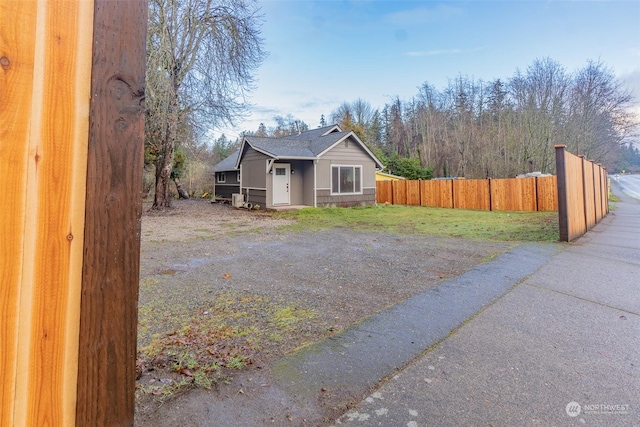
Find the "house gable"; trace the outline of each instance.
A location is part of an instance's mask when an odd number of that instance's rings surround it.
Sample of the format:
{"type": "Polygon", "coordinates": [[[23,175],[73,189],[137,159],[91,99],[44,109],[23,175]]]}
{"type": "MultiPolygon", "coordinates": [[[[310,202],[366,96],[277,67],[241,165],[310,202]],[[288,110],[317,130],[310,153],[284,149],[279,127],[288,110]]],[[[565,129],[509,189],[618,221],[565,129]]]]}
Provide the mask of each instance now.
{"type": "Polygon", "coordinates": [[[376,165],[376,169],[383,169],[384,166],[377,158],[368,148],[357,136],[353,131],[349,131],[345,135],[338,139],[330,145],[317,155],[319,159],[320,158],[333,149],[341,144],[344,144],[346,149],[352,143],[360,147],[373,161],[376,165]]]}

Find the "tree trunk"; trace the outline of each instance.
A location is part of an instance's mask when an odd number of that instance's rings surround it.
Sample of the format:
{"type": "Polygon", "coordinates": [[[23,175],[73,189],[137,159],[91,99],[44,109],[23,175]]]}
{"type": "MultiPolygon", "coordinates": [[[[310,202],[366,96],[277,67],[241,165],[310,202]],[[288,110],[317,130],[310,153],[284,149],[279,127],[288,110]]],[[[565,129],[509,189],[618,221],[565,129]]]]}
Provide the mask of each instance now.
{"type": "MultiPolygon", "coordinates": [[[[154,209],[162,210],[166,208],[171,208],[170,178],[173,160],[173,154],[169,162],[166,156],[160,156],[156,162],[156,180],[154,200],[152,207],[154,209]]],[[[165,152],[167,151],[168,147],[165,147],[165,152]]]]}
{"type": "Polygon", "coordinates": [[[171,208],[171,197],[170,188],[171,174],[173,169],[175,145],[177,137],[177,122],[178,118],[177,111],[178,107],[177,92],[175,83],[173,87],[174,91],[167,109],[165,141],[162,145],[162,152],[156,161],[156,180],[154,202],[151,209],[161,210],[171,208]]]}
{"type": "Polygon", "coordinates": [[[180,178],[175,177],[174,180],[175,185],[180,199],[189,199],[189,195],[188,194],[182,187],[182,185],[179,179],[180,178]]]}

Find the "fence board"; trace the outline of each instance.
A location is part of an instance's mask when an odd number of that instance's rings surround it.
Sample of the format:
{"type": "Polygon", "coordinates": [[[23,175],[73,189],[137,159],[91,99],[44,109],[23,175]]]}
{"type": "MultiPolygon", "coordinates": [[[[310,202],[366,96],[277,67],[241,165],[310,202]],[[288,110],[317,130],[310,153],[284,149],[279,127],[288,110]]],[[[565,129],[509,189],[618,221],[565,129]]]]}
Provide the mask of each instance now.
{"type": "Polygon", "coordinates": [[[595,198],[594,203],[596,224],[600,222],[603,216],[602,209],[602,205],[601,201],[603,196],[602,193],[601,179],[600,178],[601,169],[598,165],[594,165],[593,172],[593,178],[595,193],[595,198]]]}
{"type": "Polygon", "coordinates": [[[536,185],[535,178],[513,178],[511,179],[491,179],[490,183],[491,193],[491,210],[526,211],[536,211],[536,185]]]}
{"type": "Polygon", "coordinates": [[[423,206],[449,208],[453,208],[453,180],[424,180],[420,181],[421,199],[421,205],[423,206]]]}
{"type": "Polygon", "coordinates": [[[37,7],[35,2],[0,3],[0,55],[10,64],[2,67],[0,78],[0,166],[5,188],[5,200],[0,211],[0,301],[0,384],[0,426],[25,425],[24,420],[15,420],[14,409],[17,376],[16,369],[18,358],[18,324],[22,278],[22,272],[25,259],[23,252],[24,234],[26,230],[27,176],[30,160],[29,134],[34,71],[33,64],[37,7]]]}
{"type": "Polygon", "coordinates": [[[602,205],[602,215],[603,217],[609,213],[609,179],[607,176],[607,171],[602,167],[600,167],[600,193],[602,196],[600,202],[602,205]]]}
{"type": "Polygon", "coordinates": [[[536,177],[537,209],[539,211],[558,211],[557,194],[557,180],[556,176],[549,176],[547,177],[536,177]]]}
{"type": "Polygon", "coordinates": [[[403,180],[406,184],[406,198],[407,196],[406,205],[419,206],[421,205],[421,194],[420,189],[421,191],[420,182],[422,181],[416,180],[403,180]]]}
{"type": "Polygon", "coordinates": [[[376,197],[377,203],[382,204],[388,203],[389,204],[393,204],[393,194],[392,181],[376,181],[376,197]]]}
{"type": "Polygon", "coordinates": [[[399,180],[395,181],[392,181],[392,195],[394,204],[405,205],[407,204],[407,197],[406,180],[399,180]]]}
{"type": "Polygon", "coordinates": [[[567,173],[567,188],[571,190],[567,192],[567,198],[569,225],[569,237],[570,241],[584,234],[587,230],[585,218],[584,188],[582,159],[569,153],[566,153],[567,173]]]}
{"type": "Polygon", "coordinates": [[[583,177],[584,187],[585,221],[587,230],[593,228],[596,224],[596,189],[594,185],[594,165],[592,161],[588,161],[583,158],[583,177]]]}
{"type": "Polygon", "coordinates": [[[15,390],[1,396],[0,425],[73,425],[75,416],[78,336],[83,244],[85,183],[92,44],[85,30],[90,32],[93,20],[93,3],[79,2],[7,2],[0,3],[0,33],[3,74],[0,105],[9,106],[10,112],[1,111],[0,117],[15,121],[9,126],[2,125],[2,147],[13,146],[11,150],[1,152],[1,157],[10,195],[16,203],[9,203],[9,213],[23,213],[13,218],[1,215],[1,224],[16,228],[1,236],[17,236],[16,240],[8,238],[13,246],[2,250],[4,259],[22,269],[17,276],[10,269],[5,276],[5,263],[1,268],[0,277],[9,279],[8,287],[11,291],[8,310],[2,316],[19,338],[9,336],[5,347],[5,336],[1,337],[1,359],[10,362],[2,368],[2,384],[12,384],[15,390]],[[7,161],[13,163],[11,173],[6,172],[3,165],[7,161]]]}
{"type": "Polygon", "coordinates": [[[487,210],[490,210],[490,201],[489,180],[464,180],[453,180],[453,190],[454,208],[487,210]]]}

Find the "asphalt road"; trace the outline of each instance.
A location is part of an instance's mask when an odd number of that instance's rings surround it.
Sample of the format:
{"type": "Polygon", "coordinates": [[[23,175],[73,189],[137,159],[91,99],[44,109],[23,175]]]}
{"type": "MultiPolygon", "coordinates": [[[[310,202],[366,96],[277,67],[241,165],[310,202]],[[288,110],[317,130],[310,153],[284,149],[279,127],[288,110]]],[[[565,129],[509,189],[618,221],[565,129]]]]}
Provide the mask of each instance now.
{"type": "Polygon", "coordinates": [[[628,196],[640,200],[640,175],[615,175],[611,177],[616,183],[623,193],[624,192],[628,196]]]}

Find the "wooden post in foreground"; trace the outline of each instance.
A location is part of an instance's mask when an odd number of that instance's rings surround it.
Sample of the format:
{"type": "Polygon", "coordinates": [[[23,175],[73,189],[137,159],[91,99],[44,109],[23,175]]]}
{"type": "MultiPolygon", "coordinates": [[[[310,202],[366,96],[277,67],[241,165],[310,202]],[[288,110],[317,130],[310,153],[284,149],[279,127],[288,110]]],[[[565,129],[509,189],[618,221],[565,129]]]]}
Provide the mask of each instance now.
{"type": "Polygon", "coordinates": [[[0,213],[0,425],[120,426],[133,425],[138,270],[142,175],[146,9],[145,0],[112,1],[106,0],[29,1],[0,0],[0,172],[6,185],[0,213]]]}

